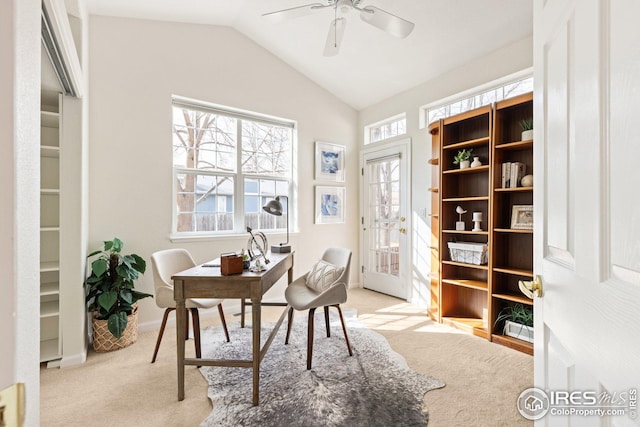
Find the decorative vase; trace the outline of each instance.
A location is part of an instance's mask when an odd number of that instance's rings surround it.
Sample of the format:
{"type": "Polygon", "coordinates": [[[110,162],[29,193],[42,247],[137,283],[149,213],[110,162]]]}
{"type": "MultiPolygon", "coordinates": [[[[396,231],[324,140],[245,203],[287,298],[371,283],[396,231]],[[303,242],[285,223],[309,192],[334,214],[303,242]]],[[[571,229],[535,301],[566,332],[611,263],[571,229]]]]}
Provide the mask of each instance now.
{"type": "Polygon", "coordinates": [[[533,175],[529,174],[522,177],[521,182],[522,187],[532,187],[533,185],[533,175]]]}
{"type": "Polygon", "coordinates": [[[530,130],[522,131],[521,138],[522,141],[531,140],[533,139],[533,129],[530,130]]]}
{"type": "Polygon", "coordinates": [[[137,341],[138,331],[138,305],[135,304],[132,314],[127,316],[127,325],[120,338],[116,339],[108,329],[107,320],[97,319],[94,312],[92,323],[93,329],[93,347],[96,352],[105,352],[112,351],[127,347],[131,345],[137,341]]]}
{"type": "Polygon", "coordinates": [[[470,168],[470,161],[468,160],[462,160],[464,161],[460,161],[460,169],[470,168]]]}
{"type": "Polygon", "coordinates": [[[470,166],[473,167],[477,167],[482,165],[482,163],[479,159],[479,157],[474,157],[474,159],[470,166]]]}

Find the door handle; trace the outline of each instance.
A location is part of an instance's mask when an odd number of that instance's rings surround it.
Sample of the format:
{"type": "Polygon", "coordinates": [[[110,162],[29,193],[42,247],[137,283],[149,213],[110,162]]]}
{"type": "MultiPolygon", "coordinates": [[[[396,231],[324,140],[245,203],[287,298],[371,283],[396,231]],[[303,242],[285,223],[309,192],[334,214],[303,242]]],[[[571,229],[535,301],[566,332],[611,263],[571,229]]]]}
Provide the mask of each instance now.
{"type": "Polygon", "coordinates": [[[521,292],[529,298],[532,299],[535,297],[543,297],[543,285],[540,276],[536,275],[533,281],[519,281],[518,284],[521,292]]]}
{"type": "Polygon", "coordinates": [[[406,234],[407,230],[405,229],[407,228],[401,227],[399,230],[400,233],[405,234],[406,234]]]}

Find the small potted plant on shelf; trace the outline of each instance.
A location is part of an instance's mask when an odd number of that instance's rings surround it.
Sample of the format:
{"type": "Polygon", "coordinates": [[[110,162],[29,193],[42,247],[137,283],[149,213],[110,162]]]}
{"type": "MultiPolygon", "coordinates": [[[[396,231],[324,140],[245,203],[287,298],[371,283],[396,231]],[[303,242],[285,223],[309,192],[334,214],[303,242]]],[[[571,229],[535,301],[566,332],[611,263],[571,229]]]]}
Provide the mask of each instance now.
{"type": "Polygon", "coordinates": [[[529,119],[524,119],[520,121],[521,131],[522,129],[521,139],[522,141],[531,140],[533,139],[533,119],[531,118],[527,118],[529,119]]]}
{"type": "Polygon", "coordinates": [[[533,343],[533,312],[532,307],[519,303],[507,306],[502,309],[495,322],[495,325],[503,321],[505,322],[503,329],[503,334],[533,343]]]}
{"type": "Polygon", "coordinates": [[[472,148],[468,149],[463,149],[458,151],[453,160],[454,165],[460,165],[460,169],[468,168],[470,165],[470,159],[472,156],[473,149],[472,148]]]}
{"type": "Polygon", "coordinates": [[[134,283],[146,269],[146,261],[136,254],[121,255],[123,244],[117,237],[110,241],[104,241],[104,249],[90,253],[87,258],[99,255],[91,264],[91,273],[84,283],[87,290],[86,300],[88,311],[92,314],[93,336],[93,346],[96,351],[110,351],[126,347],[134,343],[137,339],[137,306],[136,302],[140,299],[153,296],[150,294],[139,292],[134,289],[134,283]]]}

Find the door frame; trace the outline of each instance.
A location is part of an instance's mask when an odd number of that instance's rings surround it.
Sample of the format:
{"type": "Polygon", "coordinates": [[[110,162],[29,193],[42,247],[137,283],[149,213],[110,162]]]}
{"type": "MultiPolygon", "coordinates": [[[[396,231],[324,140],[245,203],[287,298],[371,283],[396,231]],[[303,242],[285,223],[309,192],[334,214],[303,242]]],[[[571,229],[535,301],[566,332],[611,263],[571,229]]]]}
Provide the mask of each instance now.
{"type": "Polygon", "coordinates": [[[385,156],[384,152],[393,150],[400,153],[402,161],[406,166],[405,179],[400,191],[403,192],[403,209],[406,209],[406,226],[407,232],[403,243],[401,238],[400,252],[407,255],[400,258],[400,280],[405,280],[407,284],[406,300],[410,301],[412,297],[413,291],[411,284],[412,283],[410,275],[412,258],[411,247],[412,249],[412,202],[411,198],[412,192],[412,181],[411,168],[412,162],[411,155],[412,141],[410,137],[403,137],[398,139],[383,143],[366,146],[360,151],[359,160],[359,166],[361,173],[359,179],[359,215],[361,219],[359,227],[359,242],[360,252],[358,269],[359,287],[364,288],[364,278],[363,269],[368,251],[365,245],[366,241],[363,230],[365,188],[364,190],[364,178],[365,156],[380,152],[380,157],[385,156]]]}

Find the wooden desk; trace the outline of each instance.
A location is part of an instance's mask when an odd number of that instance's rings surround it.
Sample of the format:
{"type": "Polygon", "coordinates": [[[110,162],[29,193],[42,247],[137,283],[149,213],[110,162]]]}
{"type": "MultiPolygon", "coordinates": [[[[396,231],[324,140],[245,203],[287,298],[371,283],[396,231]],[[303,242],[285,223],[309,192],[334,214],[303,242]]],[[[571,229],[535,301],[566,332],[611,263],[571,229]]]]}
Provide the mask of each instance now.
{"type": "Polygon", "coordinates": [[[281,324],[288,310],[287,306],[264,345],[260,349],[261,327],[261,303],[263,295],[287,272],[289,285],[293,280],[293,253],[270,253],[266,256],[271,262],[266,265],[267,270],[260,273],[255,273],[246,271],[240,275],[222,276],[219,267],[206,267],[198,266],[173,275],[177,323],[176,327],[177,341],[178,395],[178,400],[184,400],[184,373],[185,365],[253,368],[253,405],[259,405],[259,372],[260,364],[281,324]],[[186,314],[185,301],[189,298],[228,298],[250,299],[252,306],[252,360],[232,360],[185,358],[185,330],[186,314]]]}

